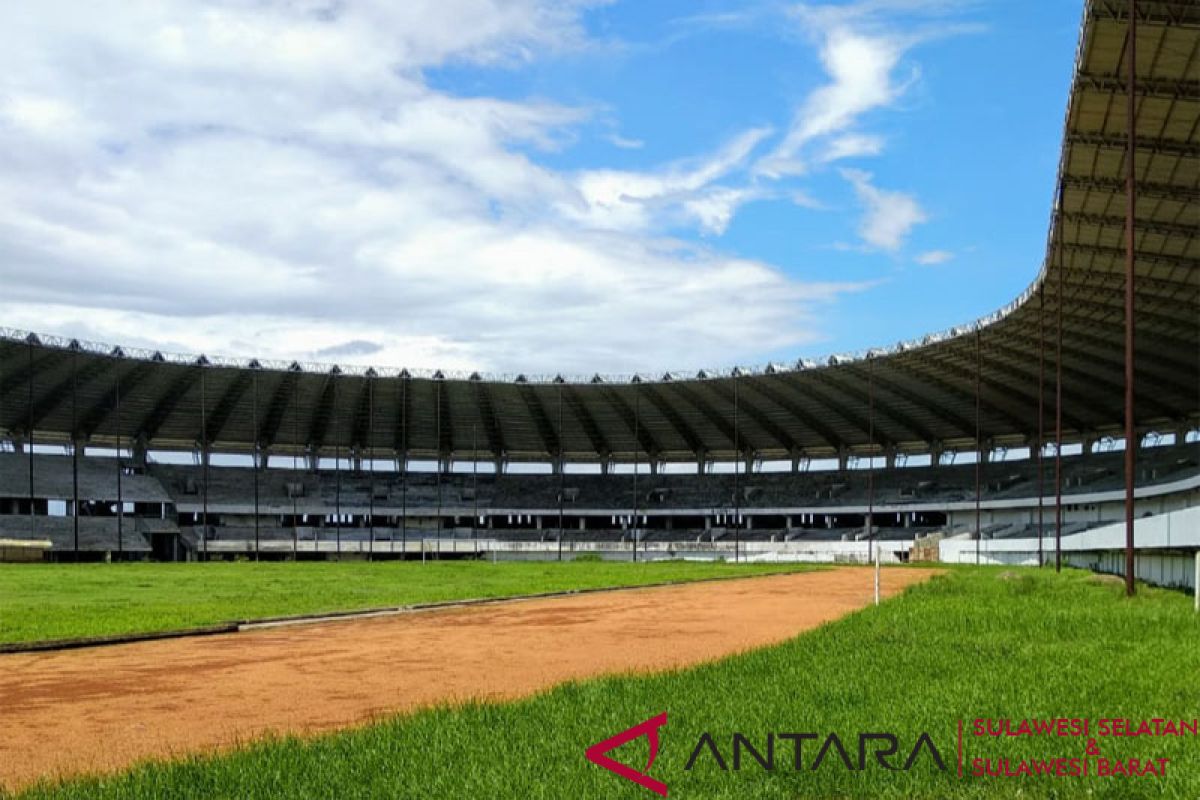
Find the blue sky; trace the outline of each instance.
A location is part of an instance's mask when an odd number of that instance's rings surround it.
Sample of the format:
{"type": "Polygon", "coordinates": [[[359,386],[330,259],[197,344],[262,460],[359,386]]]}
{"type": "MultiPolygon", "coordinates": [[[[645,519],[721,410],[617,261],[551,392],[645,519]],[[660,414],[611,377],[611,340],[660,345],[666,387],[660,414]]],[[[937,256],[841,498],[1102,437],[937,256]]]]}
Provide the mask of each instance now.
{"type": "Polygon", "coordinates": [[[183,351],[506,372],[641,372],[787,360],[890,343],[971,320],[1009,301],[1034,278],[1042,256],[1080,11],[1076,1],[869,0],[847,3],[448,1],[437,3],[198,3],[178,1],[150,9],[103,2],[81,16],[47,4],[0,11],[0,68],[0,279],[0,324],[183,351]]]}

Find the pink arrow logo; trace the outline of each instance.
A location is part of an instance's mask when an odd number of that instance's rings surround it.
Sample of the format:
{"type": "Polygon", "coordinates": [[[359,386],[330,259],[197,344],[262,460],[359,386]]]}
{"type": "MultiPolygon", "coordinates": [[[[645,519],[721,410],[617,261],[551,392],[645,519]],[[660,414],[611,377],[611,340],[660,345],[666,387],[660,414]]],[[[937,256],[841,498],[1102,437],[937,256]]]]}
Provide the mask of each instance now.
{"type": "Polygon", "coordinates": [[[586,750],[585,755],[588,760],[624,778],[640,785],[663,797],[668,796],[668,788],[666,784],[654,779],[647,774],[656,759],[659,749],[659,738],[658,729],[666,724],[668,713],[664,712],[592,746],[586,750]],[[650,747],[649,759],[644,771],[640,772],[607,756],[609,752],[643,735],[647,737],[650,747]]]}

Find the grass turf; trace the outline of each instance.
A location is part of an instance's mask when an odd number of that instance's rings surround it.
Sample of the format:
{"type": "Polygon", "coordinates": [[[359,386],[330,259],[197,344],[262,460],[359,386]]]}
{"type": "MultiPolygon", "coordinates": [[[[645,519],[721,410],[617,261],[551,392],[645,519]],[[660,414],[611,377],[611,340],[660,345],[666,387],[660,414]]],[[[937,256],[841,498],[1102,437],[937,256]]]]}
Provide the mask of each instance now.
{"type": "MultiPolygon", "coordinates": [[[[954,771],[956,726],[959,718],[1087,717],[1194,718],[1200,710],[1200,623],[1181,594],[1144,588],[1132,601],[1121,597],[1121,588],[1084,573],[957,568],[878,607],[867,609],[783,644],[687,670],[652,676],[627,676],[567,685],[520,703],[434,710],[314,740],[272,740],[229,754],[145,765],[123,775],[34,788],[21,798],[250,798],[644,798],[654,795],[585,761],[585,747],[665,710],[670,714],[652,775],[668,784],[673,798],[914,797],[1199,797],[1200,793],[1200,739],[1100,739],[1099,746],[1106,757],[1170,757],[1166,779],[957,778],[954,771]],[[922,730],[930,733],[951,769],[937,772],[924,757],[910,771],[848,770],[831,760],[815,771],[793,771],[790,749],[779,750],[773,772],[744,763],[741,771],[723,771],[704,758],[689,772],[683,766],[702,731],[711,732],[728,760],[732,731],[744,732],[760,748],[767,732],[838,732],[855,760],[857,732],[888,731],[900,735],[904,754],[922,730]]],[[[1084,740],[1046,738],[985,742],[967,738],[967,757],[1082,757],[1084,740]]],[[[613,754],[637,768],[646,762],[646,739],[638,739],[613,754]]],[[[811,743],[805,751],[806,766],[814,755],[811,743]]]]}
{"type": "Polygon", "coordinates": [[[425,563],[348,561],[175,564],[138,563],[61,565],[48,564],[0,565],[0,643],[6,643],[182,629],[242,619],[338,611],[474,598],[488,598],[576,589],[643,585],[651,583],[801,570],[797,565],[741,565],[695,562],[500,562],[429,561],[425,563]]]}

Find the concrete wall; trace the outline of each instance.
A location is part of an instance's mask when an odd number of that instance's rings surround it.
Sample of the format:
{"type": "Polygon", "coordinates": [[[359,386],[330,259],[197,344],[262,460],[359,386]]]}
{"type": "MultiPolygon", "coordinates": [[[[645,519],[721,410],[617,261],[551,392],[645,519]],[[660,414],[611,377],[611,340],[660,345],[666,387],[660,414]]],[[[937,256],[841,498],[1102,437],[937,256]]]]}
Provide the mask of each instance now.
{"type": "MultiPolygon", "coordinates": [[[[1195,555],[1200,549],[1200,507],[1195,506],[1158,515],[1135,519],[1135,576],[1147,582],[1161,586],[1195,588],[1195,555]]],[[[1113,574],[1124,574],[1125,524],[1120,522],[1061,538],[1064,563],[1113,574]]],[[[965,537],[956,537],[939,542],[939,560],[950,563],[976,563],[977,543],[980,564],[1037,565],[1037,538],[1008,539],[976,541],[965,537]]],[[[1047,563],[1053,563],[1055,543],[1053,536],[1046,536],[1042,543],[1047,563]]]]}

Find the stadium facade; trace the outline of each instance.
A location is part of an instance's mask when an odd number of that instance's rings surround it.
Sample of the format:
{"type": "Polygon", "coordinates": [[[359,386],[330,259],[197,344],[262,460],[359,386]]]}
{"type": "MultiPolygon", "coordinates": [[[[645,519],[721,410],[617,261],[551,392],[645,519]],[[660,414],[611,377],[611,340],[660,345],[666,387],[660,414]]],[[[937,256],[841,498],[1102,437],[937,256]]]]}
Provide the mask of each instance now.
{"type": "MultiPolygon", "coordinates": [[[[827,559],[864,559],[876,540],[888,559],[926,553],[939,540],[982,543],[1021,538],[1048,552],[1054,538],[1135,516],[1183,513],[1200,503],[1200,4],[1146,0],[1136,3],[1136,49],[1132,85],[1128,51],[1130,3],[1090,0],[1085,4],[1044,260],[1031,286],[1007,306],[973,324],[867,352],[755,368],[624,376],[504,376],[183,356],[0,329],[0,541],[0,552],[64,558],[335,557],[362,553],[389,558],[501,551],[510,556],[600,550],[624,557],[696,554],[827,559]],[[1135,274],[1134,347],[1126,353],[1126,267],[1135,274]],[[1134,429],[1133,472],[1122,451],[1128,424],[1134,429]],[[1126,503],[1126,475],[1137,498],[1126,503]],[[1128,420],[1126,385],[1134,388],[1128,420]]],[[[1200,531],[1160,552],[1181,559],[1200,546],[1200,531]]]]}

